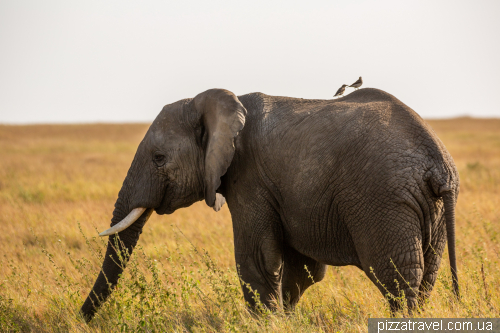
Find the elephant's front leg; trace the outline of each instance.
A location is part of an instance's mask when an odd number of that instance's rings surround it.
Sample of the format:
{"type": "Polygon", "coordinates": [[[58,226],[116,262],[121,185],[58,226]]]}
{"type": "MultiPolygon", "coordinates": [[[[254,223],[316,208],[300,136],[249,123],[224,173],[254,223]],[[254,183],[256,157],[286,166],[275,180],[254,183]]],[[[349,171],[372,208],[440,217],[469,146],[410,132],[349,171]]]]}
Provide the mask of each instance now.
{"type": "Polygon", "coordinates": [[[281,287],[281,281],[283,266],[283,259],[282,236],[279,215],[275,214],[272,208],[260,206],[258,210],[251,210],[251,203],[248,206],[239,210],[237,214],[232,213],[233,223],[236,264],[240,277],[245,300],[254,309],[259,309],[259,303],[268,308],[273,310],[278,306],[282,306],[281,287]]]}
{"type": "Polygon", "coordinates": [[[264,236],[261,241],[256,243],[247,251],[240,251],[236,245],[236,262],[239,272],[245,300],[253,309],[259,309],[259,303],[268,308],[273,310],[282,305],[281,288],[281,278],[283,265],[281,252],[277,242],[264,236]]]}

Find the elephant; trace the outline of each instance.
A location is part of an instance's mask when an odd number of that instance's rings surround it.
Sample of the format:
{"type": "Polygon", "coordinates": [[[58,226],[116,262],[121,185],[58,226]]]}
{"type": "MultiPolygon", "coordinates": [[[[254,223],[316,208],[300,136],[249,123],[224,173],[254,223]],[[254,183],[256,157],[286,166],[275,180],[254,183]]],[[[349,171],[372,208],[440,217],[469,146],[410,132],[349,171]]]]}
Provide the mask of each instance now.
{"type": "Polygon", "coordinates": [[[110,228],[100,235],[110,235],[101,270],[92,289],[80,310],[85,320],[90,321],[117,284],[124,265],[118,265],[118,251],[132,252],[151,213],[168,214],[202,200],[217,211],[227,201],[233,225],[235,260],[239,268],[244,298],[251,308],[258,304],[253,292],[257,291],[262,305],[272,310],[280,306],[292,311],[307,288],[324,278],[327,265],[338,266],[353,265],[362,270],[387,299],[391,310],[396,311],[406,304],[411,311],[428,297],[433,288],[446,242],[448,246],[454,294],[459,295],[455,247],[455,210],[459,189],[458,171],[450,154],[435,133],[418,114],[389,93],[373,88],[363,88],[339,99],[319,100],[271,96],[259,92],[238,96],[225,89],[212,89],[165,106],[153,122],[140,143],[116,200],[110,228]],[[403,305],[397,298],[404,291],[403,305]]]}

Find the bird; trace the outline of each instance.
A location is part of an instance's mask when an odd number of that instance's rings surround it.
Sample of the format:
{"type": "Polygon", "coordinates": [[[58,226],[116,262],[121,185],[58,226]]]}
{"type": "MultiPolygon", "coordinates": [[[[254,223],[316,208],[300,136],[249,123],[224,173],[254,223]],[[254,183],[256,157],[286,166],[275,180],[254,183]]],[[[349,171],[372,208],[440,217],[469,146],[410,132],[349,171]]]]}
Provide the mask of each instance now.
{"type": "Polygon", "coordinates": [[[334,96],[334,97],[338,96],[342,96],[344,94],[345,90],[345,88],[349,85],[343,84],[337,91],[335,95],[334,96]]]}
{"type": "Polygon", "coordinates": [[[363,83],[361,75],[358,80],[348,87],[354,87],[352,88],[358,89],[363,83]]]}

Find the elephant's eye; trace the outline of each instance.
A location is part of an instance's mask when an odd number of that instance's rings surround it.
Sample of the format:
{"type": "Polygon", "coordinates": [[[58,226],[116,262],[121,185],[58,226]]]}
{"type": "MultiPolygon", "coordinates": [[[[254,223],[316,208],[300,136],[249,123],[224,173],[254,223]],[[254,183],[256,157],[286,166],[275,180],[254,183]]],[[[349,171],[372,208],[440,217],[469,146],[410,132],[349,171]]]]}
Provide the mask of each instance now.
{"type": "Polygon", "coordinates": [[[162,166],[166,161],[166,157],[163,155],[159,153],[155,153],[153,158],[155,163],[159,166],[162,166]]]}

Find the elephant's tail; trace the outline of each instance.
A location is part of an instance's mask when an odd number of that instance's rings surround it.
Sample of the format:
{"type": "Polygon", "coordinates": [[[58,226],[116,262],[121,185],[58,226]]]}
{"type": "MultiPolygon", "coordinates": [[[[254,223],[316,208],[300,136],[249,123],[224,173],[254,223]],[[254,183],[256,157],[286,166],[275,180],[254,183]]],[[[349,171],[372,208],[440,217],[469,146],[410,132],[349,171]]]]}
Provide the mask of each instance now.
{"type": "Polygon", "coordinates": [[[458,281],[456,258],[455,243],[455,194],[453,190],[449,190],[442,193],[442,196],[444,204],[444,211],[446,223],[447,239],[450,264],[452,277],[453,289],[454,293],[458,299],[460,297],[458,281]]]}

